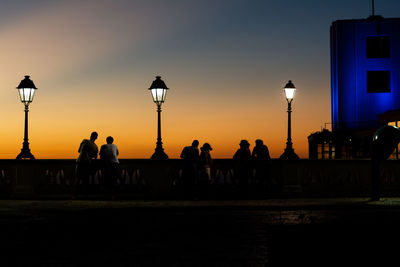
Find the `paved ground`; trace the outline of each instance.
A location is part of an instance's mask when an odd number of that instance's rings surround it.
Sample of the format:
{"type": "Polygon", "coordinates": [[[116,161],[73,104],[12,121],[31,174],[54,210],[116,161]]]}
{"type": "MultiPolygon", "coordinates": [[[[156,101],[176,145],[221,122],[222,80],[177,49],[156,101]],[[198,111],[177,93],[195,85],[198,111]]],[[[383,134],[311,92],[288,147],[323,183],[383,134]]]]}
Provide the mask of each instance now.
{"type": "Polygon", "coordinates": [[[296,265],[321,266],[353,264],[358,266],[373,263],[383,266],[392,265],[398,261],[398,243],[400,239],[400,198],[389,198],[374,202],[361,198],[340,198],[338,199],[289,199],[246,201],[80,201],[34,201],[0,200],[0,252],[1,266],[281,266],[296,265]]]}

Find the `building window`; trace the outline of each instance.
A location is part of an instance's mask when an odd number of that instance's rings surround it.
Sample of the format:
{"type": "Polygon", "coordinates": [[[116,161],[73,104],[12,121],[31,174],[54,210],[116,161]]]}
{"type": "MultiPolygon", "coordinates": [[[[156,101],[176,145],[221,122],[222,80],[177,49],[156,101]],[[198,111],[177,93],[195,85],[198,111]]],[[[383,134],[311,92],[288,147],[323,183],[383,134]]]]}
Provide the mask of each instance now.
{"type": "MultiPolygon", "coordinates": [[[[394,159],[398,160],[399,158],[399,151],[400,145],[398,144],[396,148],[394,150],[392,154],[389,158],[390,159],[394,159]]],[[[399,124],[400,126],[400,122],[398,121],[391,121],[393,122],[388,122],[388,126],[389,125],[393,126],[398,127],[399,124]]]]}
{"type": "Polygon", "coordinates": [[[329,148],[330,146],[330,150],[329,154],[330,153],[329,157],[330,159],[334,159],[336,158],[335,151],[335,147],[331,142],[330,144],[329,148]]]}
{"type": "Polygon", "coordinates": [[[319,143],[318,146],[318,154],[317,158],[319,159],[323,159],[324,155],[324,144],[319,143]]]}
{"type": "Polygon", "coordinates": [[[367,92],[370,93],[376,93],[391,92],[390,85],[390,71],[367,71],[367,92]]]}
{"type": "Polygon", "coordinates": [[[335,157],[335,148],[333,144],[331,143],[324,142],[318,144],[318,152],[317,159],[334,159],[335,157]]]}
{"type": "Polygon", "coordinates": [[[399,158],[399,146],[398,144],[396,148],[395,148],[393,152],[389,157],[389,159],[393,159],[398,160],[399,158]]]}
{"type": "Polygon", "coordinates": [[[367,47],[366,52],[367,50],[367,58],[389,58],[390,56],[390,40],[388,36],[369,36],[371,37],[367,37],[366,41],[367,47]]]}

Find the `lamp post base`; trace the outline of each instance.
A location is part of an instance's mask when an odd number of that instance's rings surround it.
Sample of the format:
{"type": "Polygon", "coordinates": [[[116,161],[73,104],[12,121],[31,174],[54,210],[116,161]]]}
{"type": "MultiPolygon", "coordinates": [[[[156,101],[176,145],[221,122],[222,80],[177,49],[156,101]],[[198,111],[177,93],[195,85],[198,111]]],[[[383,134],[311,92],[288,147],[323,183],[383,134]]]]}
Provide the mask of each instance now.
{"type": "Polygon", "coordinates": [[[280,157],[281,160],[298,160],[299,158],[297,154],[295,153],[293,148],[286,148],[284,152],[280,157]]]}
{"type": "Polygon", "coordinates": [[[35,158],[30,151],[30,149],[27,149],[23,148],[22,150],[21,148],[21,152],[16,158],[17,160],[26,159],[34,160],[35,158]]]}
{"type": "Polygon", "coordinates": [[[152,160],[164,160],[168,159],[168,155],[165,153],[163,148],[156,148],[154,153],[151,157],[152,160]]]}

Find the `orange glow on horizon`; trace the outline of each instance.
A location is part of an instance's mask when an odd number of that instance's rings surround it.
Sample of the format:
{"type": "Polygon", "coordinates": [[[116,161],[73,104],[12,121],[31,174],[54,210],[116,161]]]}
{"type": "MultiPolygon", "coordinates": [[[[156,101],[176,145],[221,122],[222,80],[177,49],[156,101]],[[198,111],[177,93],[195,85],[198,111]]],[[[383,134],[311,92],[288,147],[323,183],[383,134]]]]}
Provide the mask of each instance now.
{"type": "MultiPolygon", "coordinates": [[[[38,93],[34,102],[30,107],[29,118],[29,139],[31,151],[38,159],[74,158],[78,156],[77,150],[82,139],[89,138],[90,132],[96,130],[100,135],[96,142],[99,147],[104,144],[107,136],[112,135],[120,151],[120,158],[150,158],[155,149],[157,120],[156,106],[152,101],[150,93],[145,88],[141,90],[141,100],[130,104],[129,90],[126,97],[116,95],[109,110],[98,108],[111,101],[105,96],[99,97],[99,103],[88,103],[86,109],[60,109],[58,103],[46,100],[45,89],[39,89],[38,93]]],[[[179,158],[180,153],[184,146],[190,145],[193,139],[198,139],[201,145],[205,142],[210,143],[213,148],[212,154],[213,158],[231,158],[238,148],[241,139],[247,139],[253,148],[256,139],[261,138],[268,147],[272,157],[277,158],[282,154],[286,144],[287,130],[287,103],[279,89],[275,95],[280,101],[272,108],[266,109],[262,104],[266,101],[262,98],[242,98],[239,106],[234,106],[232,102],[222,103],[217,99],[208,101],[208,105],[204,108],[192,109],[190,105],[179,105],[177,90],[171,89],[162,108],[162,139],[165,152],[172,158],[179,158]]],[[[312,106],[308,109],[302,105],[302,91],[298,90],[297,98],[293,102],[292,125],[292,136],[295,152],[302,158],[308,158],[308,149],[307,136],[312,132],[308,129],[318,129],[318,125],[307,119],[310,115],[317,116],[313,111],[316,107],[312,106]]],[[[1,141],[2,151],[1,158],[15,158],[22,146],[23,136],[23,106],[14,94],[13,101],[17,112],[12,114],[12,123],[8,131],[2,130],[2,137],[1,141]]],[[[84,105],[83,100],[65,101],[74,106],[84,105]]],[[[81,99],[88,99],[88,95],[82,93],[81,99]]]]}

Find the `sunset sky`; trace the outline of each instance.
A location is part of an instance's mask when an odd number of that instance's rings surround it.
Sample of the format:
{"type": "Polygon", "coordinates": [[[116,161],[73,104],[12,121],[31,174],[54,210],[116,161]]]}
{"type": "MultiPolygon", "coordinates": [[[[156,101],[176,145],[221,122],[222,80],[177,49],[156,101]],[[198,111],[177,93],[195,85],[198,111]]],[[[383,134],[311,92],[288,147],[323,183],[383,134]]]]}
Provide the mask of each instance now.
{"type": "MultiPolygon", "coordinates": [[[[28,74],[39,89],[29,111],[29,140],[32,153],[39,159],[62,158],[76,158],[79,143],[94,130],[99,133],[98,145],[104,144],[107,136],[112,135],[120,151],[120,158],[149,158],[154,151],[156,139],[156,108],[148,89],[156,75],[160,75],[170,89],[162,109],[162,136],[165,152],[172,158],[178,158],[183,147],[197,138],[201,143],[209,142],[213,148],[213,158],[231,158],[241,139],[247,139],[253,148],[255,139],[260,138],[268,145],[272,157],[279,157],[284,150],[287,134],[287,105],[282,89],[288,80],[292,80],[297,89],[293,103],[292,133],[295,152],[302,158],[308,157],[307,136],[330,122],[330,56],[329,27],[334,20],[366,18],[371,14],[370,0],[354,0],[301,1],[295,0],[130,0],[62,1],[0,0],[0,109],[1,117],[0,140],[0,158],[15,158],[20,151],[23,140],[24,109],[15,87],[28,74]]],[[[380,0],[375,3],[376,14],[386,17],[400,17],[400,0],[380,0]]]]}

